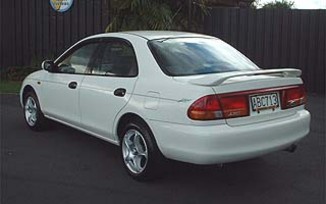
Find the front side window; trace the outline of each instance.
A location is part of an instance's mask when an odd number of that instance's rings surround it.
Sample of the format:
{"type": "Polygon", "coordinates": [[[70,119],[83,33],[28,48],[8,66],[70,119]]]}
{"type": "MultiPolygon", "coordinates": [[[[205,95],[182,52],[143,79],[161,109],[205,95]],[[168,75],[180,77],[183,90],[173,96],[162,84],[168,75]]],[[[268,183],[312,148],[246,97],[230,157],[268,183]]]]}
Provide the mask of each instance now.
{"type": "Polygon", "coordinates": [[[182,76],[193,75],[228,72],[235,71],[246,71],[259,69],[254,63],[234,48],[221,40],[206,38],[176,38],[172,39],[165,39],[149,41],[149,46],[154,56],[161,68],[167,75],[174,76],[182,76]]]}
{"type": "Polygon", "coordinates": [[[75,51],[58,64],[58,72],[63,73],[82,74],[86,73],[87,68],[92,56],[94,53],[99,44],[97,43],[90,43],[83,46],[75,51]]]}
{"type": "Polygon", "coordinates": [[[136,57],[132,46],[128,43],[122,40],[111,40],[113,41],[103,42],[100,50],[98,56],[97,54],[97,59],[94,60],[94,64],[91,65],[92,69],[90,74],[107,76],[130,77],[137,76],[138,73],[136,57]]]}

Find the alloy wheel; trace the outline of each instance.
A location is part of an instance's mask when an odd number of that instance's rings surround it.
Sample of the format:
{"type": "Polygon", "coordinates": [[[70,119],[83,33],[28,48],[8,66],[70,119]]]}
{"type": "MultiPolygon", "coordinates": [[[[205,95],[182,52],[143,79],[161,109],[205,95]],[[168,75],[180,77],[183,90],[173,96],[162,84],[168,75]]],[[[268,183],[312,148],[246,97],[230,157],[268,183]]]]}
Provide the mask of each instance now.
{"type": "Polygon", "coordinates": [[[37,121],[37,106],[35,101],[33,97],[28,97],[25,104],[25,119],[29,126],[30,126],[34,127],[37,121]]]}
{"type": "Polygon", "coordinates": [[[148,160],[148,151],[147,147],[146,142],[143,135],[138,131],[134,129],[129,129],[125,134],[123,138],[122,145],[122,149],[123,159],[125,164],[130,171],[135,174],[139,174],[143,172],[145,170],[148,160]]]}

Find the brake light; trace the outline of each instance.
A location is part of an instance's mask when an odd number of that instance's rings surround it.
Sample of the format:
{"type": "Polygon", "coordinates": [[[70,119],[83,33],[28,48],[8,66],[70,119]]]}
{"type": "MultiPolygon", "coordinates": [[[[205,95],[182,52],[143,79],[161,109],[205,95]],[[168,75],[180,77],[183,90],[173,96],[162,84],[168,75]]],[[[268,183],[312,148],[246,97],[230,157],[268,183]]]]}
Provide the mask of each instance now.
{"type": "Polygon", "coordinates": [[[221,108],[220,103],[216,95],[209,95],[200,98],[193,103],[189,108],[188,111],[188,117],[195,120],[211,120],[224,118],[223,117],[221,108]]]}
{"type": "Polygon", "coordinates": [[[248,101],[246,96],[229,96],[209,95],[201,98],[197,100],[192,104],[188,110],[188,117],[195,120],[205,120],[224,119],[245,116],[249,115],[248,101]]]}
{"type": "Polygon", "coordinates": [[[282,109],[286,109],[291,108],[302,105],[306,103],[306,95],[305,90],[303,85],[295,87],[293,87],[286,89],[282,91],[282,109]]]}

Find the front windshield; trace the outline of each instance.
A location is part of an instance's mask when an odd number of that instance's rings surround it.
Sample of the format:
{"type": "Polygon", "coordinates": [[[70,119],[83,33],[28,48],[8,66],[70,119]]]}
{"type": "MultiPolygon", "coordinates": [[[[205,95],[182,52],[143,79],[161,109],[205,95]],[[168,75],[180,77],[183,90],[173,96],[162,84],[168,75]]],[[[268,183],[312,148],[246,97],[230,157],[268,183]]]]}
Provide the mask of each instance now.
{"type": "Polygon", "coordinates": [[[171,76],[182,76],[193,75],[228,72],[235,71],[247,71],[260,69],[254,63],[234,48],[221,40],[210,38],[175,38],[171,39],[155,40],[149,41],[149,45],[159,65],[165,73],[171,76]]]}

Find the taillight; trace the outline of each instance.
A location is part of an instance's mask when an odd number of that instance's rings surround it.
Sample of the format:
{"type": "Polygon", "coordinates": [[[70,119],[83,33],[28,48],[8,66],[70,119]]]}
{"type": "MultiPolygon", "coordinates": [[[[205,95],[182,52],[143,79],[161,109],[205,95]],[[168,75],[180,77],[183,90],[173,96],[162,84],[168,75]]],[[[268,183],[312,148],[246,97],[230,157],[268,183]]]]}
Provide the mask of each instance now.
{"type": "Polygon", "coordinates": [[[188,109],[188,117],[194,120],[207,120],[224,119],[248,116],[250,115],[249,100],[250,95],[257,94],[262,94],[266,93],[275,92],[280,93],[282,97],[281,103],[282,109],[286,109],[302,105],[306,103],[306,94],[303,85],[297,85],[299,86],[282,87],[245,91],[229,93],[214,95],[210,95],[202,97],[194,102],[188,109]]]}
{"type": "Polygon", "coordinates": [[[282,91],[282,109],[286,109],[302,105],[306,103],[306,95],[304,87],[301,85],[302,86],[293,87],[286,89],[282,91]]]}
{"type": "Polygon", "coordinates": [[[188,111],[188,117],[195,120],[211,120],[224,118],[223,117],[221,108],[220,103],[216,95],[209,95],[200,98],[193,103],[189,108],[188,111]]]}
{"type": "Polygon", "coordinates": [[[236,96],[229,96],[225,97],[221,96],[220,99],[221,105],[223,110],[223,114],[224,118],[232,118],[237,117],[248,116],[249,114],[249,108],[248,99],[247,95],[240,95],[236,96]]]}
{"type": "Polygon", "coordinates": [[[244,116],[248,116],[249,114],[248,101],[246,96],[229,96],[209,95],[201,98],[197,100],[192,104],[188,110],[188,117],[195,120],[205,120],[224,119],[244,116]]]}

